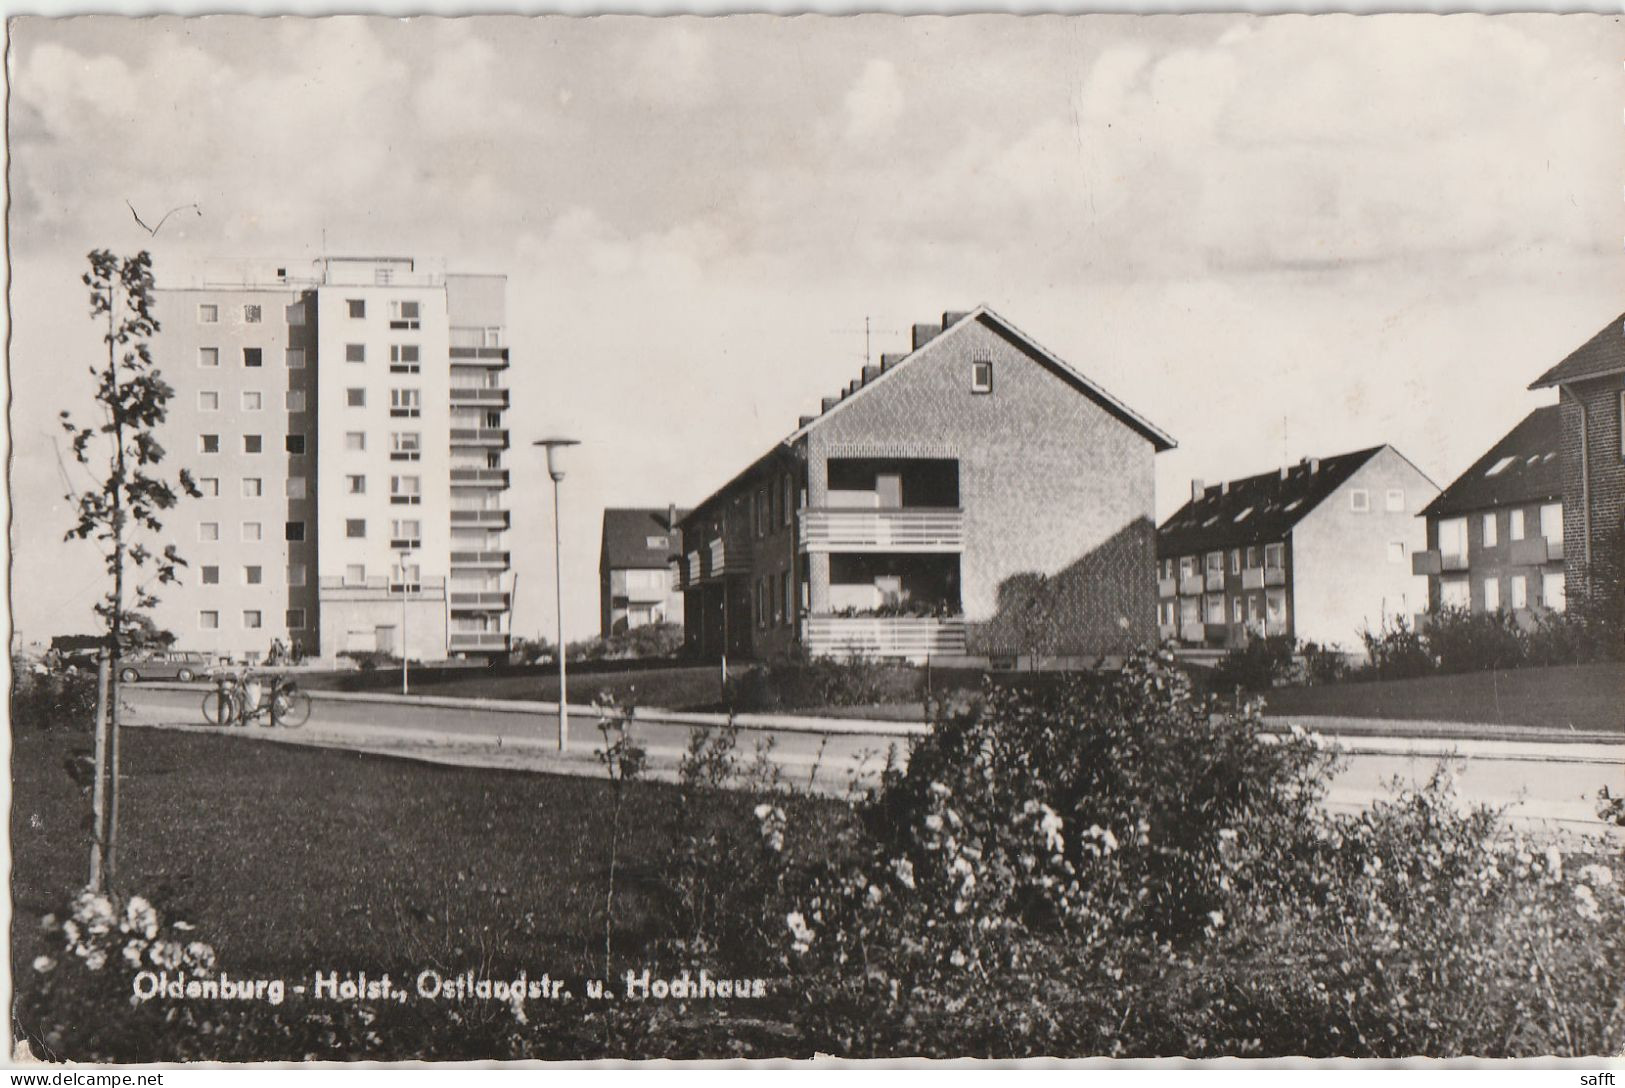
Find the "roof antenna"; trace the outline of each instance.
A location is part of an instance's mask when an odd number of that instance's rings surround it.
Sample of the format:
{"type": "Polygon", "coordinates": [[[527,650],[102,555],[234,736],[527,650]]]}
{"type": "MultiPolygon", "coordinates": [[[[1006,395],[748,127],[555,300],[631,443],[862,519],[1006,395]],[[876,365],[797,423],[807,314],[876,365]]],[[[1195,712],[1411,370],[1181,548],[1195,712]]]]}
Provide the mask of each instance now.
{"type": "MultiPolygon", "coordinates": [[[[863,333],[865,338],[864,367],[869,366],[874,358],[872,352],[872,335],[876,334],[897,335],[902,335],[903,330],[889,329],[873,329],[870,315],[865,315],[863,333]]],[[[837,335],[852,334],[858,330],[852,329],[835,330],[837,335]]]]}

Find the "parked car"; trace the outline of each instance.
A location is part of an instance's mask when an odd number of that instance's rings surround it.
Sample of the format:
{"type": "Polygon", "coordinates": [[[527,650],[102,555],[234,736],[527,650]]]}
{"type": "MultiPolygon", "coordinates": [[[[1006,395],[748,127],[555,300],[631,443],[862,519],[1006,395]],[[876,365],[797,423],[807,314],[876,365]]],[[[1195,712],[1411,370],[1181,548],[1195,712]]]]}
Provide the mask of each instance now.
{"type": "Polygon", "coordinates": [[[213,662],[208,654],[195,651],[165,651],[130,657],[122,661],[119,676],[125,682],[158,679],[174,679],[186,682],[206,675],[210,672],[213,662]]]}

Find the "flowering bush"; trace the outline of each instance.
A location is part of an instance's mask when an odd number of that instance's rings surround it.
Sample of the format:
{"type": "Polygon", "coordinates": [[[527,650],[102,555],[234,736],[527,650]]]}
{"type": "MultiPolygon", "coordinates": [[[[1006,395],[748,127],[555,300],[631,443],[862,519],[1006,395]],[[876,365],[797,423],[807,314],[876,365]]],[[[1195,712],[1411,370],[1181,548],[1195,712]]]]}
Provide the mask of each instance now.
{"type": "MultiPolygon", "coordinates": [[[[192,927],[183,921],[173,923],[169,934],[164,934],[159,914],[145,898],[133,895],[120,908],[115,898],[86,889],[74,901],[68,918],[59,924],[65,953],[94,973],[110,966],[129,973],[151,967],[162,969],[184,968],[196,975],[208,975],[215,967],[215,952],[208,944],[187,938],[192,927]]],[[[41,974],[52,972],[59,966],[56,957],[45,954],[36,958],[32,967],[41,974]]],[[[59,928],[55,915],[47,915],[41,922],[47,930],[59,928]]]]}

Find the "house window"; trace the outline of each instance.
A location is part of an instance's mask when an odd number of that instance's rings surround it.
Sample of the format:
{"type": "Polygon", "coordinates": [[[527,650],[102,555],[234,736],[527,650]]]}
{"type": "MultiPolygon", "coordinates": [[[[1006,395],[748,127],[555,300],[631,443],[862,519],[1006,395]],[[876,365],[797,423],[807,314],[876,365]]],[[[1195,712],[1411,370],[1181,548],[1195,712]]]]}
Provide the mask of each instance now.
{"type": "Polygon", "coordinates": [[[346,492],[350,494],[364,494],[366,490],[366,479],[364,475],[346,475],[346,492]]]}
{"type": "Polygon", "coordinates": [[[218,306],[215,304],[200,304],[198,307],[198,323],[211,324],[218,322],[218,306]]]}
{"type": "Polygon", "coordinates": [[[345,584],[363,584],[366,578],[364,565],[358,564],[346,565],[344,577],[345,584]]]}
{"type": "Polygon", "coordinates": [[[391,345],[391,372],[398,373],[417,373],[420,369],[419,345],[402,345],[391,345]]]}
{"type": "Polygon", "coordinates": [[[346,299],[348,317],[354,319],[361,319],[366,317],[366,305],[364,299],[346,299]]]}
{"type": "Polygon", "coordinates": [[[977,360],[972,362],[971,383],[971,392],[980,394],[993,392],[993,365],[991,360],[977,360]]]}
{"type": "Polygon", "coordinates": [[[306,451],[306,437],[302,434],[290,434],[285,437],[285,452],[294,456],[304,455],[306,451]]]}
{"type": "Polygon", "coordinates": [[[305,540],[305,523],[301,521],[287,521],[285,525],[285,541],[292,542],[301,542],[305,540]]]}
{"type": "Polygon", "coordinates": [[[263,583],[263,568],[258,565],[250,565],[243,568],[244,585],[258,585],[263,583]]]}
{"type": "Polygon", "coordinates": [[[393,432],[391,436],[391,460],[404,461],[415,461],[420,458],[421,444],[421,437],[419,432],[393,432]]]}
{"type": "Polygon", "coordinates": [[[219,612],[216,610],[204,610],[199,612],[199,625],[200,629],[210,630],[219,629],[219,612]]]}
{"type": "Polygon", "coordinates": [[[285,488],[286,497],[293,499],[301,499],[306,497],[307,491],[307,482],[305,477],[299,476],[289,476],[286,481],[285,488]]]}
{"type": "Polygon", "coordinates": [[[420,323],[419,302],[409,300],[399,300],[391,303],[391,315],[390,328],[395,329],[414,329],[419,328],[420,323]]]}
{"type": "Polygon", "coordinates": [[[1350,493],[1350,511],[1363,513],[1370,511],[1370,493],[1365,489],[1353,489],[1350,493]]]}
{"type": "Polygon", "coordinates": [[[258,629],[262,627],[262,612],[259,610],[244,610],[242,614],[244,629],[258,629]]]}
{"type": "Polygon", "coordinates": [[[1563,508],[1560,502],[1541,505],[1539,516],[1541,535],[1550,544],[1561,544],[1564,538],[1563,508]]]}
{"type": "Polygon", "coordinates": [[[1212,552],[1207,554],[1206,559],[1206,568],[1209,573],[1215,573],[1222,574],[1224,567],[1224,552],[1212,552]]]}
{"type": "Polygon", "coordinates": [[[219,584],[219,567],[215,565],[206,565],[201,568],[201,583],[207,585],[219,584]]]}
{"type": "Polygon", "coordinates": [[[287,584],[291,587],[304,587],[307,583],[307,567],[303,564],[290,564],[287,569],[287,584]]]}
{"type": "Polygon", "coordinates": [[[200,444],[199,447],[201,453],[208,454],[218,453],[220,450],[220,439],[218,434],[200,434],[199,439],[200,444]]]}
{"type": "Polygon", "coordinates": [[[366,402],[364,388],[348,388],[346,391],[346,403],[348,407],[364,407],[366,402]]]}
{"type": "Polygon", "coordinates": [[[263,496],[263,478],[245,477],[242,481],[242,493],[244,498],[258,498],[263,496]]]}
{"type": "Polygon", "coordinates": [[[1388,489],[1385,496],[1385,507],[1387,512],[1403,512],[1405,508],[1405,492],[1401,489],[1388,489]]]}
{"type": "Polygon", "coordinates": [[[200,522],[198,538],[201,542],[214,542],[219,540],[219,522],[200,522]]]}
{"type": "Polygon", "coordinates": [[[1515,509],[1509,512],[1509,538],[1514,541],[1523,540],[1525,535],[1525,518],[1523,509],[1515,509]]]}
{"type": "Polygon", "coordinates": [[[1206,596],[1206,623],[1218,625],[1222,625],[1225,621],[1224,597],[1219,594],[1211,594],[1206,596]]]}
{"type": "Polygon", "coordinates": [[[1232,623],[1239,625],[1245,622],[1243,598],[1239,597],[1232,598],[1232,623]]]}
{"type": "Polygon", "coordinates": [[[391,417],[416,417],[420,415],[421,401],[420,391],[416,389],[391,389],[391,417]]]}
{"type": "Polygon", "coordinates": [[[1561,571],[1551,571],[1543,573],[1541,590],[1542,594],[1542,602],[1547,609],[1560,612],[1565,610],[1566,598],[1566,590],[1565,573],[1561,571]]]}
{"type": "Polygon", "coordinates": [[[391,502],[395,504],[417,504],[421,502],[421,479],[417,476],[392,476],[390,488],[391,494],[391,502]]]}
{"type": "Polygon", "coordinates": [[[263,436],[256,434],[248,434],[243,436],[243,452],[246,454],[258,454],[263,452],[263,436]]]}
{"type": "Polygon", "coordinates": [[[1241,566],[1242,554],[1240,549],[1232,549],[1230,553],[1230,572],[1233,574],[1239,574],[1241,570],[1241,566]]]}
{"type": "Polygon", "coordinates": [[[215,347],[199,347],[198,362],[200,367],[215,368],[219,366],[219,349],[215,347]]]}
{"type": "Polygon", "coordinates": [[[302,630],[305,626],[305,609],[291,608],[285,612],[285,626],[290,630],[302,630]]]}
{"type": "Polygon", "coordinates": [[[366,447],[364,432],[346,432],[345,439],[345,448],[349,451],[364,451],[366,447]]]}
{"type": "Polygon", "coordinates": [[[263,403],[263,398],[261,392],[249,390],[242,391],[242,409],[246,411],[258,411],[262,409],[263,403]]]}
{"type": "Polygon", "coordinates": [[[1467,555],[1467,523],[1465,518],[1453,518],[1439,521],[1437,528],[1438,547],[1441,555],[1459,559],[1467,555]]]}
{"type": "Polygon", "coordinates": [[[1499,610],[1500,604],[1499,582],[1497,578],[1485,578],[1482,583],[1483,607],[1485,612],[1494,612],[1499,610]]]}
{"type": "Polygon", "coordinates": [[[261,348],[253,347],[245,347],[243,350],[243,366],[249,368],[260,368],[263,364],[263,353],[261,348]]]}
{"type": "Polygon", "coordinates": [[[1284,545],[1279,543],[1265,545],[1265,567],[1270,570],[1284,570],[1284,545]]]}
{"type": "Polygon", "coordinates": [[[1527,590],[1527,578],[1523,575],[1517,575],[1510,578],[1511,602],[1511,607],[1515,609],[1523,609],[1528,607],[1527,590]]]}
{"type": "Polygon", "coordinates": [[[345,345],[345,360],[349,363],[361,363],[365,362],[365,345],[357,343],[350,343],[345,345]]]}
{"type": "Polygon", "coordinates": [[[305,365],[305,353],[303,349],[297,348],[287,348],[285,351],[285,364],[288,369],[304,369],[305,365]]]}
{"type": "Polygon", "coordinates": [[[241,524],[241,539],[245,542],[259,542],[262,538],[262,523],[255,521],[246,521],[241,524]]]}
{"type": "Polygon", "coordinates": [[[1440,603],[1442,608],[1451,609],[1466,609],[1470,607],[1470,585],[1467,577],[1443,578],[1440,584],[1440,603]]]}
{"type": "Polygon", "coordinates": [[[1487,548],[1496,546],[1498,542],[1498,520],[1495,512],[1489,512],[1482,515],[1482,529],[1481,534],[1482,546],[1487,548]]]}
{"type": "Polygon", "coordinates": [[[346,519],[346,538],[357,539],[365,538],[366,534],[366,524],[365,519],[346,519]]]}
{"type": "Polygon", "coordinates": [[[248,304],[243,306],[243,322],[253,324],[262,322],[262,307],[257,304],[248,304]]]}
{"type": "Polygon", "coordinates": [[[285,394],[285,410],[294,413],[305,411],[306,407],[305,393],[301,390],[288,390],[285,394]]]}
{"type": "Polygon", "coordinates": [[[786,475],[783,481],[784,488],[783,509],[783,525],[788,527],[792,523],[795,504],[795,482],[793,477],[786,475]]]}
{"type": "Polygon", "coordinates": [[[421,546],[421,520],[395,520],[391,522],[391,547],[397,549],[417,548],[421,546]]]}
{"type": "Polygon", "coordinates": [[[197,483],[200,491],[203,497],[218,497],[219,493],[219,479],[215,477],[203,477],[198,479],[197,483]]]}

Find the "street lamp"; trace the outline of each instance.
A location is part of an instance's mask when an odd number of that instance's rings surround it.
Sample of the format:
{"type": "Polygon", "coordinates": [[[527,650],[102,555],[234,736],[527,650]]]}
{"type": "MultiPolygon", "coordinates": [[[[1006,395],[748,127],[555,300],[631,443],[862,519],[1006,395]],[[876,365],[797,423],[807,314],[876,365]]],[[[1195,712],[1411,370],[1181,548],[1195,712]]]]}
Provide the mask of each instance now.
{"type": "Polygon", "coordinates": [[[551,437],[532,443],[545,449],[548,472],[553,482],[555,545],[555,572],[557,627],[556,655],[559,669],[558,726],[558,747],[561,752],[567,749],[568,742],[567,687],[562,592],[562,572],[559,494],[559,485],[565,475],[562,464],[562,454],[565,449],[580,444],[578,440],[560,437],[551,437]]]}
{"type": "Polygon", "coordinates": [[[408,617],[407,601],[410,589],[410,581],[408,563],[412,553],[403,549],[400,553],[400,571],[402,606],[401,618],[402,694],[409,694],[407,621],[408,617]]]}

